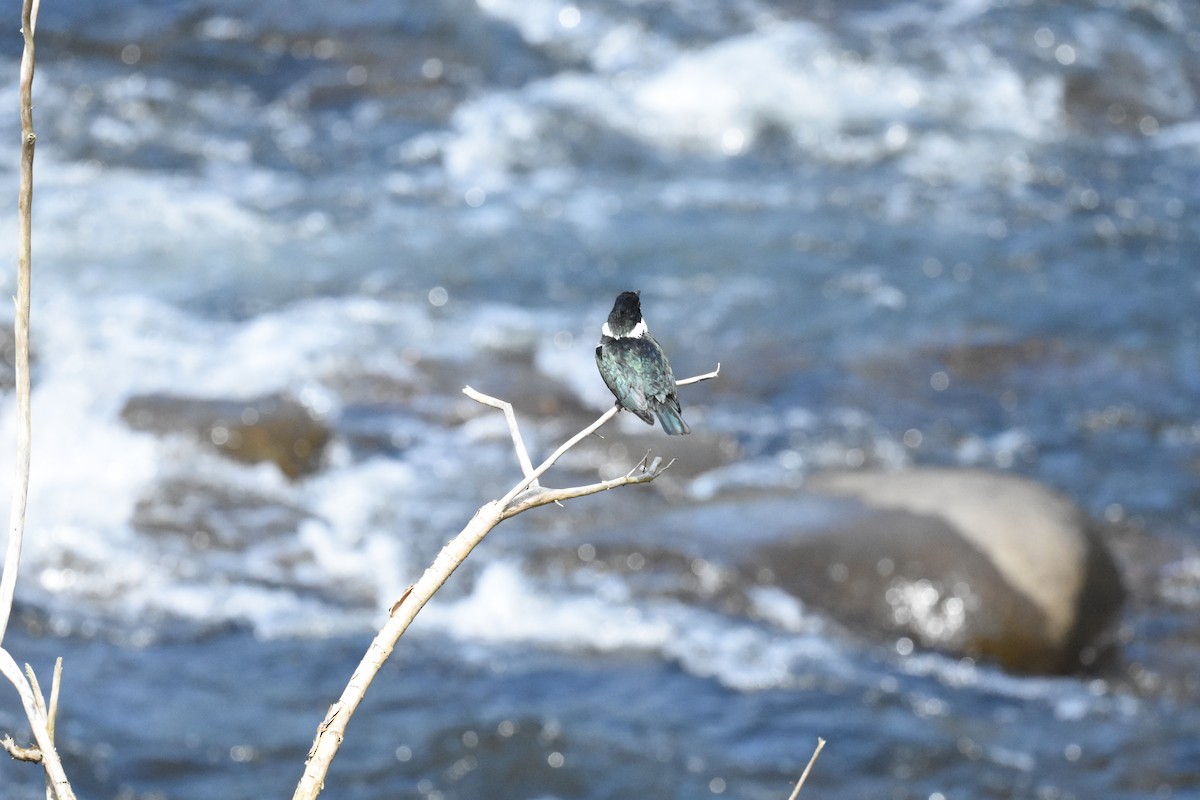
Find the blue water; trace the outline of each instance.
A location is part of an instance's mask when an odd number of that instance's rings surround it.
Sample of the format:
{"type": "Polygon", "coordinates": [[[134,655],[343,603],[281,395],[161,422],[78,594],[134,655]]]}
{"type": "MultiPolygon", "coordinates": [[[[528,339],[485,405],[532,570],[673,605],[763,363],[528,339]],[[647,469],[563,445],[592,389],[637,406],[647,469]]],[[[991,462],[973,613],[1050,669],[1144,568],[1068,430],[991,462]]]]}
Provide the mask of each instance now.
{"type": "MultiPolygon", "coordinates": [[[[695,446],[661,485],[540,510],[505,523],[425,612],[355,717],[327,790],[336,797],[785,797],[820,735],[828,740],[808,795],[907,798],[1200,796],[1196,613],[1200,606],[1200,272],[1200,3],[1018,3],[549,2],[45,2],[38,31],[34,332],[34,473],[18,626],[5,646],[45,671],[56,653],[68,660],[60,741],[82,797],[277,797],[295,784],[313,733],[387,608],[483,501],[501,494],[519,477],[501,421],[458,395],[462,383],[513,398],[535,452],[544,453],[607,406],[590,351],[615,293],[640,288],[648,320],[681,377],[722,365],[721,379],[684,390],[695,446]],[[617,526],[642,525],[650,548],[657,515],[755,486],[786,494],[821,467],[979,465],[1038,478],[1126,532],[1114,543],[1131,575],[1122,664],[1099,676],[1031,679],[860,639],[783,597],[755,597],[748,616],[617,573],[561,578],[543,562],[617,526]],[[119,416],[129,397],[156,391],[227,400],[287,391],[323,415],[335,432],[325,469],[301,481],[223,459],[189,437],[132,432],[119,416]],[[147,508],[184,530],[201,515],[216,535],[150,532],[147,508]],[[199,506],[170,500],[182,484],[199,506]]],[[[16,193],[16,20],[0,45],[1,103],[0,188],[16,193]]],[[[620,442],[607,440],[564,466],[556,483],[589,481],[620,442]]],[[[36,768],[3,764],[11,796],[41,796],[36,768]]],[[[0,411],[0,441],[13,440],[12,399],[0,411]]],[[[20,729],[12,697],[0,723],[20,729]]]]}

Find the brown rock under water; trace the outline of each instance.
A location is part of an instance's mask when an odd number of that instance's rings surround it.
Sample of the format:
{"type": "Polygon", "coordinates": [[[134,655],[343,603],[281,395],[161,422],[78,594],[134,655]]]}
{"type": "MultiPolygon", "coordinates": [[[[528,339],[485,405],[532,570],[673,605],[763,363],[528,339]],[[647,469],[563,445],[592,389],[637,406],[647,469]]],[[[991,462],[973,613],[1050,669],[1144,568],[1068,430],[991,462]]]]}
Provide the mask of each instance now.
{"type": "Polygon", "coordinates": [[[243,400],[216,400],[153,394],[132,397],[122,410],[121,417],[132,429],[160,434],[183,433],[194,435],[199,441],[226,456],[243,463],[272,462],[292,480],[317,472],[331,436],[329,428],[306,406],[291,396],[276,394],[243,400]]]}

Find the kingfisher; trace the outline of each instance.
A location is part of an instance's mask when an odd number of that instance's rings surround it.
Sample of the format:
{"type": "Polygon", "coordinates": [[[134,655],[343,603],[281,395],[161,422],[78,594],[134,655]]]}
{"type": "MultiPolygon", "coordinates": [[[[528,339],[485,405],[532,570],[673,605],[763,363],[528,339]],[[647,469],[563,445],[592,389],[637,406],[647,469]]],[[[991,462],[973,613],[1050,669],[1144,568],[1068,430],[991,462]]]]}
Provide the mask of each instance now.
{"type": "Polygon", "coordinates": [[[659,343],[650,334],[640,308],[640,292],[626,291],[618,296],[608,317],[601,330],[601,339],[595,350],[598,369],[604,381],[615,397],[620,408],[629,411],[649,425],[653,425],[655,415],[668,435],[686,435],[691,431],[682,418],[676,382],[668,361],[659,343]]]}

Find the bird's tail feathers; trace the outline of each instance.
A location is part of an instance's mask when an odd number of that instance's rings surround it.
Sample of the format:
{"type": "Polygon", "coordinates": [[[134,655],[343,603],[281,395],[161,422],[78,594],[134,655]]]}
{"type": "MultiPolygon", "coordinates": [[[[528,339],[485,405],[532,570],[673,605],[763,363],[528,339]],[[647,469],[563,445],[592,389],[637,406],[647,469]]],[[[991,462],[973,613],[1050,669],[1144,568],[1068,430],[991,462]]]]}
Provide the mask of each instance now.
{"type": "Polygon", "coordinates": [[[681,414],[673,408],[664,405],[656,407],[654,410],[663,429],[668,435],[682,435],[690,433],[690,428],[682,418],[681,414]]]}

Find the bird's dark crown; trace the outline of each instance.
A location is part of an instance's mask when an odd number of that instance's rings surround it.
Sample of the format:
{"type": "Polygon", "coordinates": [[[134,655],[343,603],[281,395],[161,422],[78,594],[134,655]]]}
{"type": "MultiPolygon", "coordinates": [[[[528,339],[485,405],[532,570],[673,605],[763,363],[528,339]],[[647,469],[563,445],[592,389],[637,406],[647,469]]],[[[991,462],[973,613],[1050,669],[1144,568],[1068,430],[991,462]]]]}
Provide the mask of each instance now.
{"type": "Polygon", "coordinates": [[[607,321],[607,327],[611,336],[619,338],[633,334],[635,328],[643,322],[640,306],[640,297],[638,292],[627,291],[620,294],[616,299],[607,321]]]}

